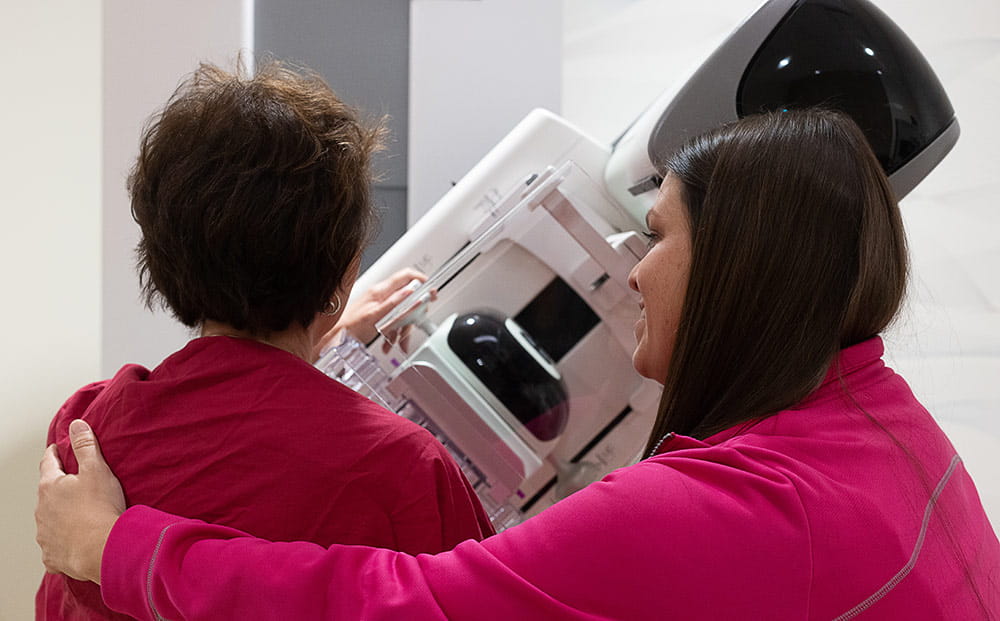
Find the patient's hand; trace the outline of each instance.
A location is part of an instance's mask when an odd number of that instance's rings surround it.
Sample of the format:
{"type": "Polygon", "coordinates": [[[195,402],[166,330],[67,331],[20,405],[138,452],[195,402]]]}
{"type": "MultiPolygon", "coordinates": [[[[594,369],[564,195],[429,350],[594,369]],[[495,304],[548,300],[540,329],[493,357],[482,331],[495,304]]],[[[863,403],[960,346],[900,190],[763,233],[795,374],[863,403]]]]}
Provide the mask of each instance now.
{"type": "Polygon", "coordinates": [[[101,556],[109,534],[118,517],[126,508],[121,486],[102,457],[97,440],[89,426],[81,420],[74,420],[70,426],[70,440],[79,465],[79,475],[67,475],[63,470],[53,445],[49,446],[40,464],[40,478],[38,488],[38,503],[35,514],[37,532],[35,538],[42,550],[42,559],[47,571],[54,573],[63,573],[73,578],[100,583],[101,556]]]}
{"type": "Polygon", "coordinates": [[[336,326],[322,337],[315,351],[316,356],[345,328],[360,342],[366,344],[372,341],[378,335],[374,325],[413,291],[405,286],[413,281],[426,282],[427,276],[413,268],[405,268],[398,271],[385,280],[376,284],[348,304],[336,326]]]}

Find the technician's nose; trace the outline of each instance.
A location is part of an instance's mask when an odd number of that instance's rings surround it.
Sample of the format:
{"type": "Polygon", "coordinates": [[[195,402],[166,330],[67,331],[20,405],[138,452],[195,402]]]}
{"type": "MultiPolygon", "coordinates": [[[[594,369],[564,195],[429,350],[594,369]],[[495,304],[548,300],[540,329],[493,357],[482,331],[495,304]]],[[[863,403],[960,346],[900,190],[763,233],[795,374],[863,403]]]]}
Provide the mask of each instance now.
{"type": "Polygon", "coordinates": [[[641,263],[641,259],[630,271],[628,277],[628,283],[630,288],[635,292],[639,292],[637,281],[637,271],[641,263]]]}

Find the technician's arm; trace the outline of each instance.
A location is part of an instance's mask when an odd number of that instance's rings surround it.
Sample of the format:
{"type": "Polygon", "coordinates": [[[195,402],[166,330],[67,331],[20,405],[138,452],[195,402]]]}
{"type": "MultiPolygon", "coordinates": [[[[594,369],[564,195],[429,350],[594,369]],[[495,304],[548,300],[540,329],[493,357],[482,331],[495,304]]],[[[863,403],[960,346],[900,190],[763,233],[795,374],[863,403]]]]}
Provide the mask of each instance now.
{"type": "MultiPolygon", "coordinates": [[[[609,532],[607,523],[583,521],[568,524],[567,534],[539,526],[538,517],[480,543],[469,539],[450,552],[415,557],[393,551],[356,546],[333,546],[328,549],[309,543],[273,543],[249,537],[235,530],[171,516],[146,507],[133,507],[123,514],[114,527],[104,552],[102,594],[109,607],[141,619],[362,619],[375,621],[422,620],[540,620],[552,621],[656,618],[663,610],[662,589],[667,576],[640,560],[643,555],[664,553],[660,544],[644,545],[635,540],[612,551],[606,542],[622,541],[622,533],[609,532]]],[[[540,517],[548,518],[557,505],[540,517]]]]}
{"type": "MultiPolygon", "coordinates": [[[[235,530],[171,516],[147,507],[135,506],[122,514],[121,490],[101,457],[93,432],[81,421],[74,421],[71,427],[81,474],[65,476],[51,450],[43,461],[36,521],[47,569],[101,583],[103,596],[109,607],[141,619],[534,619],[566,619],[593,618],[562,602],[574,600],[574,593],[594,594],[584,575],[573,575],[572,566],[616,573],[620,580],[632,572],[602,556],[601,545],[578,545],[554,554],[564,536],[522,524],[523,537],[493,537],[488,547],[469,539],[447,554],[415,557],[392,551],[356,546],[334,546],[328,549],[309,543],[269,543],[235,530]],[[540,571],[539,588],[525,576],[540,571]]],[[[607,527],[583,517],[581,533],[607,527]]],[[[614,589],[613,577],[601,586],[614,589]]],[[[634,552],[624,554],[631,566],[634,552]]]]}
{"type": "MultiPolygon", "coordinates": [[[[803,610],[809,571],[746,571],[781,551],[803,567],[810,548],[798,523],[773,519],[765,530],[754,524],[744,496],[717,493],[717,484],[733,490],[759,479],[730,466],[688,458],[660,458],[622,469],[547,509],[541,514],[482,542],[466,541],[450,552],[415,557],[392,551],[356,546],[323,547],[306,543],[269,543],[227,528],[174,517],[146,507],[132,507],[114,521],[118,511],[101,470],[97,450],[79,456],[82,474],[71,478],[44,465],[38,512],[39,540],[49,569],[101,582],[104,600],[114,609],[141,619],[469,619],[570,620],[674,618],[748,618],[760,602],[779,602],[803,610]],[[67,481],[76,481],[89,494],[66,497],[67,481]],[[49,519],[60,514],[83,518],[84,533],[71,522],[49,519]]],[[[783,503],[797,498],[790,486],[764,481],[766,494],[783,503]]]]}
{"type": "MultiPolygon", "coordinates": [[[[645,588],[635,579],[637,555],[657,549],[648,536],[662,527],[612,484],[600,483],[558,504],[539,516],[482,543],[468,540],[449,553],[414,557],[387,550],[350,546],[323,547],[306,543],[268,543],[234,530],[170,516],[147,507],[132,507],[120,517],[120,490],[100,456],[93,433],[81,422],[74,422],[73,431],[85,433],[72,444],[93,447],[77,454],[82,473],[75,476],[61,473],[52,453],[47,454],[39,494],[38,537],[48,569],[99,582],[106,602],[113,608],[141,619],[506,619],[539,619],[650,618],[650,605],[660,606],[659,590],[645,588]],[[621,511],[604,511],[609,493],[618,496],[621,511]],[[632,515],[648,525],[645,532],[630,523],[632,515]]],[[[661,580],[666,576],[645,572],[647,579],[661,580]]]]}

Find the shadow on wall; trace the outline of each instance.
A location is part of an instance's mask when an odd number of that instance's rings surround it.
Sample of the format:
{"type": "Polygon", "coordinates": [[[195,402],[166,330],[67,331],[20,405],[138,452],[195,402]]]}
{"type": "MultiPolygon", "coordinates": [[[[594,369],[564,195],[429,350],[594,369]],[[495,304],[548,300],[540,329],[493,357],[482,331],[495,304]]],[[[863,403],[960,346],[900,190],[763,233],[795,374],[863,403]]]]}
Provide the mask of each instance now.
{"type": "Polygon", "coordinates": [[[33,598],[44,571],[39,550],[35,542],[35,531],[33,514],[36,500],[37,467],[43,453],[47,422],[39,425],[15,439],[8,438],[0,455],[0,473],[4,473],[0,481],[0,556],[0,621],[11,621],[34,618],[33,598]]]}

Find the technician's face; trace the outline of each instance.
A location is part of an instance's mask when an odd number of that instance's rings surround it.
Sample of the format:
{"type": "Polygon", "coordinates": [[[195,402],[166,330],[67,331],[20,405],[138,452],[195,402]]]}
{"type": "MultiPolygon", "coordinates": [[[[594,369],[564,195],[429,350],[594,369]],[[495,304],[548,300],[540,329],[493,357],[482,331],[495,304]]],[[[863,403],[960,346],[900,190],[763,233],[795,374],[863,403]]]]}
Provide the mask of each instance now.
{"type": "Polygon", "coordinates": [[[681,199],[681,182],[673,175],[668,175],[662,185],[657,201],[647,216],[647,223],[650,234],[650,249],[643,259],[634,267],[629,276],[629,286],[640,294],[641,315],[635,326],[637,345],[633,355],[633,365],[640,374],[661,383],[665,381],[668,367],[673,350],[688,280],[691,258],[691,238],[686,206],[681,199]]]}

